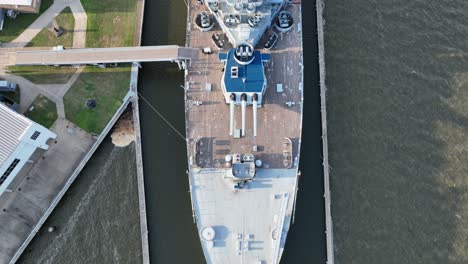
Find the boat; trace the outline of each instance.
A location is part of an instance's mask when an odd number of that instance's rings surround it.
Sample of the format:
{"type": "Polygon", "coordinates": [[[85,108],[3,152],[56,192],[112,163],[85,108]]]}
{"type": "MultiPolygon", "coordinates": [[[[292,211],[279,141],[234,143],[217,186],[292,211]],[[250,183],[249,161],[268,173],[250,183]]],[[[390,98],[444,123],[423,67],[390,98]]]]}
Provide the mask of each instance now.
{"type": "Polygon", "coordinates": [[[199,54],[185,65],[185,111],[189,186],[194,220],[196,224],[201,244],[207,263],[243,263],[278,264],[285,249],[288,232],[294,221],[295,206],[300,174],[299,168],[302,126],[303,102],[303,60],[301,2],[297,0],[188,0],[188,13],[186,46],[198,50],[199,54]]]}

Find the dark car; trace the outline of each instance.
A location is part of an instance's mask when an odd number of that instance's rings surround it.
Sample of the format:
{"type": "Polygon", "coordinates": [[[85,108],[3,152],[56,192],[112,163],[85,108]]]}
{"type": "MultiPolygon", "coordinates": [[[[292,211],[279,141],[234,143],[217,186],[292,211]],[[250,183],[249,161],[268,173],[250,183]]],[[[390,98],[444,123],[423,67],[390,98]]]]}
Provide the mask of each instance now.
{"type": "Polygon", "coordinates": [[[1,81],[0,82],[0,92],[16,92],[17,90],[17,84],[15,83],[3,80],[1,81]]]}
{"type": "Polygon", "coordinates": [[[1,103],[7,106],[15,111],[18,111],[19,109],[19,104],[18,104],[9,98],[5,96],[0,95],[0,103],[1,103]]]}

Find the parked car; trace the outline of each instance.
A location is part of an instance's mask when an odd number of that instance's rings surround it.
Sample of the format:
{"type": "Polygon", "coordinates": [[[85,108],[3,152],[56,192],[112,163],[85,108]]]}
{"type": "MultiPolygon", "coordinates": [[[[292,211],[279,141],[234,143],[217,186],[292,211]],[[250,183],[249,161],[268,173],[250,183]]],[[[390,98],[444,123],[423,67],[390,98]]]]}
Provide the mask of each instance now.
{"type": "Polygon", "coordinates": [[[17,112],[18,112],[19,108],[19,104],[18,104],[9,98],[5,96],[0,95],[0,103],[3,104],[17,112]]]}
{"type": "Polygon", "coordinates": [[[0,92],[16,92],[17,90],[17,84],[15,83],[3,80],[1,81],[0,82],[0,92]]]}

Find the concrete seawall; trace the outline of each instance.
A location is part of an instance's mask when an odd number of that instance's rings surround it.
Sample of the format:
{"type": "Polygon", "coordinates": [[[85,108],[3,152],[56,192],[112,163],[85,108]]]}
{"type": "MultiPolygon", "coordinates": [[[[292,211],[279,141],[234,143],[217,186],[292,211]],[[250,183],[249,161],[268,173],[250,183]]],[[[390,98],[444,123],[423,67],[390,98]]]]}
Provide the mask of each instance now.
{"type": "Polygon", "coordinates": [[[317,23],[318,37],[319,59],[320,90],[321,104],[322,134],[324,179],[324,194],[325,202],[326,232],[327,254],[327,264],[334,264],[334,254],[333,231],[333,226],[331,212],[330,176],[330,172],[328,156],[327,118],[326,101],[326,93],[327,89],[325,79],[326,81],[325,55],[324,32],[325,21],[323,17],[323,11],[326,4],[321,0],[316,0],[317,23]]]}
{"type": "MultiPolygon", "coordinates": [[[[133,115],[135,135],[135,148],[137,171],[138,191],[140,218],[140,226],[142,249],[142,260],[143,264],[150,264],[149,253],[148,230],[146,207],[146,200],[144,180],[144,176],[142,152],[140,120],[139,106],[138,81],[139,64],[132,64],[130,88],[135,95],[132,102],[133,110],[133,115]]],[[[141,46],[143,23],[144,16],[145,0],[137,0],[137,21],[135,37],[135,46],[141,46]]]]}
{"type": "Polygon", "coordinates": [[[139,111],[138,92],[137,86],[138,76],[138,66],[134,65],[132,68],[132,83],[131,88],[135,95],[132,102],[133,110],[133,115],[135,134],[135,149],[137,170],[138,192],[139,203],[140,217],[140,224],[141,236],[142,250],[143,264],[150,264],[149,257],[148,227],[147,223],[146,202],[144,182],[143,160],[142,155],[141,140],[140,117],[139,111]]]}

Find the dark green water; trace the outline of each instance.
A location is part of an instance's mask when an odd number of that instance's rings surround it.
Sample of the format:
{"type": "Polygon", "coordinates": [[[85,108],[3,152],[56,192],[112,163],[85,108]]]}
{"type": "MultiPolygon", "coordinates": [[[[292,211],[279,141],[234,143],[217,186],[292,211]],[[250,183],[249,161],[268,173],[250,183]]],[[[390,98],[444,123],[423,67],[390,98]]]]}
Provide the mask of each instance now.
{"type": "Polygon", "coordinates": [[[468,38],[468,2],[460,0],[415,0],[411,1],[395,0],[380,1],[370,0],[327,0],[325,13],[326,23],[327,78],[329,97],[328,105],[331,172],[336,264],[365,264],[369,263],[396,264],[468,264],[468,38]]]}
{"type": "MultiPolygon", "coordinates": [[[[195,225],[193,221],[188,187],[186,145],[141,99],[141,110],[144,164],[150,246],[151,263],[205,263],[195,225]]],[[[304,131],[301,167],[302,174],[297,203],[296,221],[289,233],[287,244],[282,263],[325,263],[325,250],[323,196],[323,176],[321,162],[321,136],[317,57],[315,4],[310,1],[304,1],[303,7],[304,19],[303,24],[305,56],[305,96],[304,131]]],[[[184,90],[179,86],[184,83],[183,74],[174,64],[148,63],[143,65],[140,77],[140,92],[180,131],[185,135],[184,112],[184,90]]],[[[183,0],[158,0],[146,2],[143,41],[143,45],[185,44],[186,16],[186,8],[183,0]]]]}

